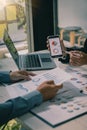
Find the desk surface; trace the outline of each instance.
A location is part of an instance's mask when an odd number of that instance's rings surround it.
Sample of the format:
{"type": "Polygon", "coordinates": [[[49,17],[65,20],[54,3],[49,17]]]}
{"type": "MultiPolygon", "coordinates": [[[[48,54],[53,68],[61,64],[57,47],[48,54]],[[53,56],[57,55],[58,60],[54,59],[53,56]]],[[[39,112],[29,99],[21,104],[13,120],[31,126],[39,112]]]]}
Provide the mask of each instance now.
{"type": "MultiPolygon", "coordinates": [[[[87,130],[87,116],[86,114],[75,119],[67,122],[57,127],[53,128],[45,123],[46,122],[41,121],[41,120],[30,113],[28,113],[26,114],[21,117],[20,116],[20,121],[24,124],[27,129],[29,130],[29,128],[33,129],[34,130],[54,130],[52,129],[57,130],[74,130],[72,129],[76,130],[78,129],[79,130],[87,130]]],[[[17,70],[16,64],[14,62],[11,58],[6,59],[8,58],[0,60],[0,70],[17,70]]],[[[65,67],[64,68],[68,65],[64,65],[60,63],[59,63],[57,59],[55,59],[56,64],[61,68],[65,67]]],[[[36,73],[40,73],[43,71],[38,71],[40,72],[36,72],[36,73]]]]}

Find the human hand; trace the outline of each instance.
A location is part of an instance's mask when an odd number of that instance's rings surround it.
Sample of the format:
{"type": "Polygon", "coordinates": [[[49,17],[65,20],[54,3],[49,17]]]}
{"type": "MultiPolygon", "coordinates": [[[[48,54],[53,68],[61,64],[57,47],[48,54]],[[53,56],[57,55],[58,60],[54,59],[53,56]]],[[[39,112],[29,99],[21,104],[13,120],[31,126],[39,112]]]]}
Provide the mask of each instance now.
{"type": "Polygon", "coordinates": [[[87,54],[83,52],[79,51],[71,51],[70,54],[70,64],[74,66],[79,66],[86,65],[87,63],[87,54]]]}
{"type": "Polygon", "coordinates": [[[60,89],[64,86],[62,84],[60,85],[56,85],[53,80],[49,80],[51,81],[46,81],[41,84],[37,89],[43,96],[43,100],[46,101],[44,100],[48,100],[54,97],[59,89],[60,89]]]}
{"type": "Polygon", "coordinates": [[[47,45],[46,45],[48,50],[50,51],[50,45],[48,41],[49,40],[46,41],[47,45]]]}
{"type": "Polygon", "coordinates": [[[37,74],[34,74],[34,73],[23,70],[19,70],[19,71],[10,72],[10,77],[13,82],[15,82],[21,80],[30,80],[32,78],[29,76],[35,76],[37,74]]]}

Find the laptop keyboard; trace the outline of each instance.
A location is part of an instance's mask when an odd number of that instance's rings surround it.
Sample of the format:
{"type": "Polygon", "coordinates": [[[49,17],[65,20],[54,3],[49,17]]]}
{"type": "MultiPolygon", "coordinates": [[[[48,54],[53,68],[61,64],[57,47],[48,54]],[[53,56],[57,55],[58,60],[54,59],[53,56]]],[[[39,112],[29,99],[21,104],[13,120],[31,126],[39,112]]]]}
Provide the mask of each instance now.
{"type": "Polygon", "coordinates": [[[25,61],[23,65],[25,67],[26,65],[27,69],[29,67],[41,67],[40,61],[39,60],[39,56],[37,55],[29,55],[25,57],[25,61]]]}
{"type": "Polygon", "coordinates": [[[42,62],[50,62],[53,61],[49,58],[41,58],[42,62]]]}

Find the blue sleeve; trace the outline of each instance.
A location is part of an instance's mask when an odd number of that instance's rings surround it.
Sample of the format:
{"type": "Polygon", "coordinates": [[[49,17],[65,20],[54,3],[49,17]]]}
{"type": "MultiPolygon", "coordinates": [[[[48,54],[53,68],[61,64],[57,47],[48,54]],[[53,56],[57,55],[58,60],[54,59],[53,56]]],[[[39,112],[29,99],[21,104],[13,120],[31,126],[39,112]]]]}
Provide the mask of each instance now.
{"type": "Polygon", "coordinates": [[[0,82],[8,83],[12,82],[11,81],[9,73],[11,72],[5,71],[0,71],[0,82]]]}
{"type": "Polygon", "coordinates": [[[16,117],[20,116],[26,113],[32,108],[42,103],[43,99],[42,95],[39,91],[35,90],[37,91],[34,91],[22,97],[18,97],[7,101],[5,103],[1,103],[0,106],[0,126],[12,119],[16,117]]]}

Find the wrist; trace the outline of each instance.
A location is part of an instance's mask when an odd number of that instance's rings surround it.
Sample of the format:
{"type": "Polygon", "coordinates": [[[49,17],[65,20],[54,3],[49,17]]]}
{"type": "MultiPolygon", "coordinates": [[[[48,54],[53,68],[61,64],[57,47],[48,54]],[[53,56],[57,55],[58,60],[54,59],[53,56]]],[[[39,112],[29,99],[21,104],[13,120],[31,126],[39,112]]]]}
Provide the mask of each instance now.
{"type": "Polygon", "coordinates": [[[10,70],[9,74],[11,82],[14,82],[13,72],[11,71],[10,70]]]}

